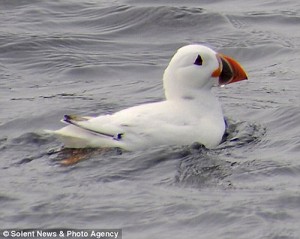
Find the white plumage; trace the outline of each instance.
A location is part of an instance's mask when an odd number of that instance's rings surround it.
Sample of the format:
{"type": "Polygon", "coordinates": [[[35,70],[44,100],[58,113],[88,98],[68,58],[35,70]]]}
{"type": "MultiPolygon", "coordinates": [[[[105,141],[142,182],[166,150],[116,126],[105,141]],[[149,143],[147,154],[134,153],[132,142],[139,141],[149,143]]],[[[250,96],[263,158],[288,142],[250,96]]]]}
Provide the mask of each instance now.
{"type": "Polygon", "coordinates": [[[63,122],[70,124],[62,129],[51,132],[61,139],[65,146],[71,148],[98,147],[118,147],[127,150],[141,150],[152,147],[164,145],[187,145],[197,142],[202,144],[208,148],[216,147],[220,143],[225,130],[225,124],[222,110],[217,98],[211,92],[212,86],[217,82],[222,85],[242,80],[247,79],[246,73],[236,61],[226,56],[219,54],[212,50],[202,45],[190,45],[180,48],[171,60],[163,75],[163,81],[166,99],[160,102],[145,104],[125,109],[110,115],[103,115],[96,117],[91,117],[65,116],[63,122]]]}

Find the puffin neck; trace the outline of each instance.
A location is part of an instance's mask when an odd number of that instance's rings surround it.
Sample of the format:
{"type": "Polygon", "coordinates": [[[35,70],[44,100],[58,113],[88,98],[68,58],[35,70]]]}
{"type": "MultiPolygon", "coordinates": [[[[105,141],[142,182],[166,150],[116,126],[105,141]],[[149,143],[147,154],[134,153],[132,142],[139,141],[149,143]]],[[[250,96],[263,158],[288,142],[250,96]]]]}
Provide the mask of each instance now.
{"type": "Polygon", "coordinates": [[[202,89],[191,89],[183,91],[166,91],[165,94],[167,100],[176,100],[189,102],[193,101],[198,102],[207,100],[215,97],[212,93],[210,89],[206,88],[202,89]]]}

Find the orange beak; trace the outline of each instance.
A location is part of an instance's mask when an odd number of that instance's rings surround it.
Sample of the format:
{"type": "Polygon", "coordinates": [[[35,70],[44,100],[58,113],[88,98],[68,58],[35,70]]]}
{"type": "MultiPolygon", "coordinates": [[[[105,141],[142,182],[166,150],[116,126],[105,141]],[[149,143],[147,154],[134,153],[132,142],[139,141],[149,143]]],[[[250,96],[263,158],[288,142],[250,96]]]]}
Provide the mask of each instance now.
{"type": "Polygon", "coordinates": [[[241,65],[235,60],[234,59],[229,57],[222,54],[217,54],[217,56],[219,63],[219,67],[212,73],[212,77],[219,77],[219,85],[224,85],[248,79],[247,75],[245,71],[241,65]]]}

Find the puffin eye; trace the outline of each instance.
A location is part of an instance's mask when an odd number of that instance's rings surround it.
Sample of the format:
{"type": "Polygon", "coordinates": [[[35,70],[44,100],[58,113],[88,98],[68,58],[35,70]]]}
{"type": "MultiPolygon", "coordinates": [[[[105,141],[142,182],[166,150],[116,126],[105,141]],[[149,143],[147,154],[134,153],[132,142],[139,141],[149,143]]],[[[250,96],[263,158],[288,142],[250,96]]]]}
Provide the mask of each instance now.
{"type": "Polygon", "coordinates": [[[194,63],[196,65],[201,66],[203,62],[203,61],[200,55],[198,55],[194,63]]]}

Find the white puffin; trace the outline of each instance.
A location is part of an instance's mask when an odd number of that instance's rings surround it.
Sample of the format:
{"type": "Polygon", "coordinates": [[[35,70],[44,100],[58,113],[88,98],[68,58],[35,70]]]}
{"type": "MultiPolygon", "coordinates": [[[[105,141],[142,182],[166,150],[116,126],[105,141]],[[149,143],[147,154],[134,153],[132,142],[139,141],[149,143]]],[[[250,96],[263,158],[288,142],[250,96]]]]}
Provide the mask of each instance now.
{"type": "Polygon", "coordinates": [[[49,131],[58,137],[64,144],[65,148],[110,148],[115,147],[130,151],[141,150],[157,146],[175,146],[188,145],[197,142],[208,148],[214,148],[221,142],[225,129],[224,117],[218,99],[212,94],[211,89],[214,84],[224,85],[235,82],[247,79],[247,75],[239,63],[230,57],[220,54],[205,46],[201,45],[188,45],[179,49],[171,60],[163,75],[163,82],[165,93],[165,100],[159,102],[144,104],[128,108],[112,114],[95,117],[83,117],[71,115],[65,115],[61,121],[69,125],[56,131],[49,131]]]}

